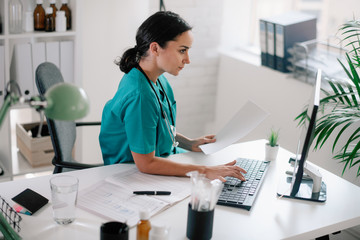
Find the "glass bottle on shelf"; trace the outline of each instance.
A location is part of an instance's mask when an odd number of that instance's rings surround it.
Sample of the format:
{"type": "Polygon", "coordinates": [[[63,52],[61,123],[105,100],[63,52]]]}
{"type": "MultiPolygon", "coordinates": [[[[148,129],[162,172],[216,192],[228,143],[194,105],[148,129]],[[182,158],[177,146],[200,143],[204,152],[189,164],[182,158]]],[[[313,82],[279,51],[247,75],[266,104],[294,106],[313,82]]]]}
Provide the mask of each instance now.
{"type": "Polygon", "coordinates": [[[49,1],[50,5],[50,6],[53,10],[53,17],[55,20],[56,16],[56,13],[58,9],[57,10],[56,4],[56,0],[51,0],[49,1]]]}
{"type": "Polygon", "coordinates": [[[9,3],[9,32],[14,34],[21,33],[22,31],[22,21],[23,23],[22,17],[23,9],[22,4],[20,0],[10,0],[9,3]]]}
{"type": "Polygon", "coordinates": [[[45,25],[45,31],[47,32],[51,32],[55,31],[55,20],[53,16],[53,9],[52,7],[48,7],[49,8],[46,8],[45,25]]]}
{"type": "Polygon", "coordinates": [[[34,30],[37,31],[41,31],[45,30],[45,11],[43,7],[42,8],[43,0],[36,0],[37,5],[34,11],[34,30]]]}
{"type": "Polygon", "coordinates": [[[65,12],[66,20],[66,29],[69,30],[71,29],[71,11],[68,6],[68,0],[62,0],[62,4],[60,8],[60,10],[65,12]]]}

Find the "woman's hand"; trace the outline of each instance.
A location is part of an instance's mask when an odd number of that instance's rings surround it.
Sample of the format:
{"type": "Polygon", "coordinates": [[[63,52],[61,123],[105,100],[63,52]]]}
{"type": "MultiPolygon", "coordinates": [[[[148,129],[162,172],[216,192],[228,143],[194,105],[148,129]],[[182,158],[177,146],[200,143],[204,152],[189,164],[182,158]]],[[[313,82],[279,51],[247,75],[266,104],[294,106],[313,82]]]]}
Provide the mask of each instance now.
{"type": "Polygon", "coordinates": [[[205,136],[195,139],[192,140],[191,149],[191,151],[197,152],[201,152],[202,150],[198,147],[201,145],[209,143],[212,143],[216,141],[215,136],[216,135],[209,135],[205,136]]]}
{"type": "Polygon", "coordinates": [[[238,166],[235,165],[236,161],[237,160],[233,160],[233,161],[228,163],[224,165],[212,166],[206,167],[205,171],[204,173],[207,178],[212,179],[218,179],[224,182],[227,180],[224,177],[228,176],[237,178],[243,181],[245,181],[246,180],[242,173],[246,173],[246,171],[238,166]]]}

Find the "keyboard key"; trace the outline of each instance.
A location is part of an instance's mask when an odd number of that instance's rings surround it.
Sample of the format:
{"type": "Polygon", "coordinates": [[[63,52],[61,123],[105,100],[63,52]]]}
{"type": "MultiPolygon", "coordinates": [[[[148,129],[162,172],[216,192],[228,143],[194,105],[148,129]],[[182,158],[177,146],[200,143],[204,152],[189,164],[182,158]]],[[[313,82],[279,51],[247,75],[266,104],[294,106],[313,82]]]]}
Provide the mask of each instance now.
{"type": "Polygon", "coordinates": [[[251,159],[239,158],[236,164],[246,170],[248,172],[244,175],[247,180],[246,181],[242,181],[236,178],[230,177],[224,178],[228,181],[225,182],[223,190],[219,198],[218,203],[220,205],[230,206],[235,207],[242,208],[250,210],[255,200],[256,196],[259,191],[257,191],[261,184],[267,171],[269,164],[269,162],[251,159]]]}

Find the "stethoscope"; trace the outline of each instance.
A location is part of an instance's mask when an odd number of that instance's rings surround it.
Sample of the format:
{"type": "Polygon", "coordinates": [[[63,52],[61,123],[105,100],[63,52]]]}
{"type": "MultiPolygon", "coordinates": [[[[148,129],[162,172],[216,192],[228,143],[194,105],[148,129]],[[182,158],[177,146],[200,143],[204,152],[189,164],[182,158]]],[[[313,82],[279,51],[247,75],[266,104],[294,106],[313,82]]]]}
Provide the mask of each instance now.
{"type": "Polygon", "coordinates": [[[172,145],[173,147],[177,147],[179,145],[179,141],[178,143],[175,138],[176,136],[176,132],[175,123],[172,110],[169,99],[159,79],[158,78],[158,82],[166,98],[170,112],[171,118],[173,124],[171,124],[167,115],[163,107],[159,97],[151,81],[141,67],[138,65],[137,67],[143,74],[146,78],[152,89],[159,103],[162,116],[164,119],[166,123],[166,126],[173,144],[172,145]]]}

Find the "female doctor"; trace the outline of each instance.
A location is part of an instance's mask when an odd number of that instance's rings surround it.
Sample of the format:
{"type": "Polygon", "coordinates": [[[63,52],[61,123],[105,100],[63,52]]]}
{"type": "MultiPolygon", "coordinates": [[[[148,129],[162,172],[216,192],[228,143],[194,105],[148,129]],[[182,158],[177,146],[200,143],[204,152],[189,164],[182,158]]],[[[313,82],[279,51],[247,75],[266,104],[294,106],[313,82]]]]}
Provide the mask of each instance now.
{"type": "Polygon", "coordinates": [[[134,162],[141,172],[152,174],[182,176],[191,171],[197,171],[204,174],[210,179],[218,179],[225,181],[224,176],[230,176],[245,180],[242,174],[246,171],[235,165],[235,160],[224,165],[212,166],[205,166],[177,163],[165,158],[171,154],[181,152],[181,148],[191,151],[201,152],[199,145],[215,142],[214,134],[196,139],[190,139],[175,131],[176,117],[176,103],[171,86],[163,74],[165,72],[177,76],[182,69],[190,62],[189,53],[193,40],[192,28],[177,14],[167,11],[160,11],[149,17],[139,28],[136,35],[136,45],[132,48],[127,50],[117,64],[125,74],[121,80],[115,96],[107,102],[103,110],[99,140],[105,165],[119,163],[134,162]]]}

